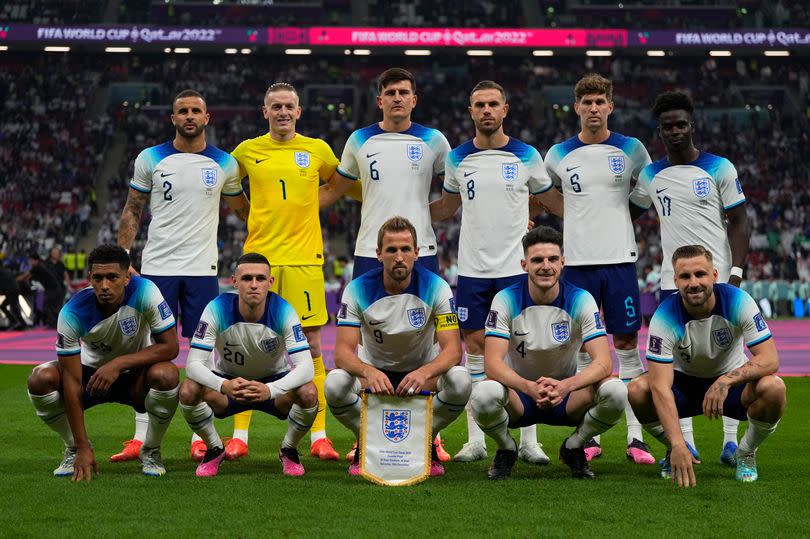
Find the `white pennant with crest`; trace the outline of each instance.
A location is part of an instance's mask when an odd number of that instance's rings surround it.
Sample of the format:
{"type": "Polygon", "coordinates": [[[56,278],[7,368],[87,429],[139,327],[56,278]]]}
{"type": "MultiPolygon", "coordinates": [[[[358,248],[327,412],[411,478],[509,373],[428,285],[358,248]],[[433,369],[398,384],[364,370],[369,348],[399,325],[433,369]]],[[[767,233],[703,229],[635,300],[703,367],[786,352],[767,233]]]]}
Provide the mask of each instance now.
{"type": "Polygon", "coordinates": [[[379,484],[389,486],[402,486],[416,484],[428,478],[430,472],[432,432],[432,395],[428,393],[405,397],[367,393],[363,392],[362,397],[362,422],[360,434],[361,472],[366,479],[379,484]]]}

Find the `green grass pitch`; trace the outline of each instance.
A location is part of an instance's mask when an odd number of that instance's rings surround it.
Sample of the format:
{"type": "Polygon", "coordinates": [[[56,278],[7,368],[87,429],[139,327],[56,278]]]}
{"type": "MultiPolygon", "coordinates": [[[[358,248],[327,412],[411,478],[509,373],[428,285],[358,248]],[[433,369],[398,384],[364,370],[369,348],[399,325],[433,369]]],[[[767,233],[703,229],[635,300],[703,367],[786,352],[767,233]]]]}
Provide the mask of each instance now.
{"type": "MultiPolygon", "coordinates": [[[[195,464],[188,459],[190,431],[178,411],[162,448],[168,475],[158,479],[141,476],[139,463],[110,464],[107,459],[133,431],[132,410],[118,405],[100,406],[88,412],[88,427],[101,472],[92,483],[75,484],[50,474],[61,458],[61,442],[36,416],[26,396],[25,382],[30,366],[0,366],[0,394],[3,422],[0,461],[3,483],[0,498],[0,536],[5,537],[375,537],[661,537],[808,537],[810,478],[807,448],[810,441],[810,378],[788,378],[788,410],[778,429],[759,451],[760,480],[752,485],[735,482],[732,470],[719,464],[722,424],[695,418],[696,440],[704,462],[697,467],[698,488],[681,490],[658,477],[658,466],[636,466],[625,460],[623,423],[603,436],[604,455],[591,464],[598,479],[587,482],[573,480],[555,457],[560,444],[570,429],[539,426],[540,438],[554,462],[543,468],[518,462],[509,481],[493,483],[485,479],[489,461],[466,464],[448,463],[446,475],[413,487],[385,488],[346,475],[346,462],[315,462],[301,446],[307,476],[294,479],[282,476],[276,454],[286,424],[260,413],[254,414],[250,437],[251,454],[245,461],[224,463],[218,478],[202,479],[194,477],[195,464]]],[[[455,452],[466,438],[463,421],[456,421],[443,434],[448,451],[455,452]]],[[[345,453],[352,445],[348,432],[330,417],[327,429],[338,450],[345,453]]],[[[220,435],[230,435],[231,420],[218,424],[220,435]]],[[[662,447],[653,440],[653,454],[662,456],[662,447]]]]}

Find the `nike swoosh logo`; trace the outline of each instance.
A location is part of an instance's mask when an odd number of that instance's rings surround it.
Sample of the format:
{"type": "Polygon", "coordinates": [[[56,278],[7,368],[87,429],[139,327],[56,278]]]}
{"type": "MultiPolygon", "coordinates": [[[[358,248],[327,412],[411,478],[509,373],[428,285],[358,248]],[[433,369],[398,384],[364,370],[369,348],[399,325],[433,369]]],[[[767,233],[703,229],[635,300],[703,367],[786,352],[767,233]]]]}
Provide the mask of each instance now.
{"type": "Polygon", "coordinates": [[[366,158],[370,158],[377,155],[382,152],[375,152],[377,153],[366,154],[366,158]]]}
{"type": "Polygon", "coordinates": [[[383,323],[383,321],[369,321],[369,325],[373,326],[378,325],[383,323]]]}
{"type": "Polygon", "coordinates": [[[302,316],[301,319],[303,321],[307,320],[317,315],[317,313],[315,314],[304,316],[302,316]]]}
{"type": "Polygon", "coordinates": [[[579,166],[571,167],[566,167],[566,172],[569,172],[573,170],[577,169],[581,167],[581,165],[577,165],[579,166]]]}
{"type": "Polygon", "coordinates": [[[478,171],[475,171],[467,173],[465,171],[464,176],[465,178],[476,173],[478,171]]]}
{"type": "Polygon", "coordinates": [[[528,335],[529,332],[523,332],[523,333],[515,331],[515,335],[518,336],[523,336],[528,335]]]}
{"type": "Polygon", "coordinates": [[[258,164],[269,159],[270,158],[266,158],[262,159],[256,159],[256,164],[258,164]]]}
{"type": "Polygon", "coordinates": [[[161,173],[161,177],[163,178],[169,176],[177,174],[175,173],[161,173]]]}
{"type": "Polygon", "coordinates": [[[660,189],[656,189],[656,194],[660,194],[661,193],[667,189],[669,188],[662,188],[660,189]]]}
{"type": "Polygon", "coordinates": [[[242,345],[239,343],[230,343],[226,341],[225,345],[229,347],[238,347],[242,345]]]}
{"type": "Polygon", "coordinates": [[[678,345],[678,349],[683,350],[687,350],[691,347],[689,345],[685,346],[685,347],[678,345]]]}
{"type": "Polygon", "coordinates": [[[629,327],[637,323],[638,320],[634,320],[636,321],[626,322],[626,327],[629,327]]]}

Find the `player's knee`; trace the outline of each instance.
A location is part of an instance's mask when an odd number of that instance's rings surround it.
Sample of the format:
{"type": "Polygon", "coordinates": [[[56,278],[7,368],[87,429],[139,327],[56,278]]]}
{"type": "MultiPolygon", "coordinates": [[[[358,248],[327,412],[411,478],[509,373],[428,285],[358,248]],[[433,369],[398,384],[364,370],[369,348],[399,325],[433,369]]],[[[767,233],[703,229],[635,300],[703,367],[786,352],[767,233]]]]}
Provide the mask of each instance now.
{"type": "Polygon", "coordinates": [[[312,381],[297,388],[294,392],[294,401],[303,408],[311,408],[318,405],[318,393],[316,387],[312,381]]]}
{"type": "Polygon", "coordinates": [[[152,365],[147,372],[147,381],[149,388],[161,391],[166,391],[171,390],[177,387],[179,383],[179,372],[177,368],[173,363],[167,362],[161,362],[152,365]]]}
{"type": "Polygon", "coordinates": [[[649,400],[651,396],[650,390],[647,378],[646,376],[642,376],[635,379],[627,385],[627,398],[634,410],[638,407],[645,405],[649,400]]]}
{"type": "Polygon", "coordinates": [[[27,383],[29,392],[34,395],[43,395],[58,390],[60,385],[60,374],[57,368],[51,363],[47,363],[34,368],[28,378],[27,383]]]}
{"type": "Polygon", "coordinates": [[[342,402],[351,390],[354,377],[346,371],[342,369],[335,369],[330,371],[325,380],[324,387],[325,397],[328,405],[333,406],[342,402]]]}
{"type": "Polygon", "coordinates": [[[768,375],[758,380],[756,386],[756,392],[765,402],[772,406],[784,407],[786,400],[786,387],[783,380],[779,377],[775,375],[768,375]]]}
{"type": "Polygon", "coordinates": [[[198,404],[202,401],[204,388],[198,383],[190,379],[185,379],[181,385],[179,391],[179,400],[182,405],[190,406],[198,404]]]}
{"type": "Polygon", "coordinates": [[[498,382],[493,380],[485,380],[475,385],[471,395],[470,402],[473,412],[477,415],[491,413],[499,407],[502,407],[502,402],[504,399],[505,387],[498,382]]]}
{"type": "Polygon", "coordinates": [[[443,377],[442,385],[441,389],[448,401],[463,407],[469,401],[472,389],[472,384],[470,376],[465,367],[459,366],[454,366],[448,370],[443,377]]]}
{"type": "Polygon", "coordinates": [[[620,379],[611,377],[604,381],[599,387],[596,395],[599,402],[612,409],[623,410],[628,398],[628,394],[626,385],[620,379]]]}

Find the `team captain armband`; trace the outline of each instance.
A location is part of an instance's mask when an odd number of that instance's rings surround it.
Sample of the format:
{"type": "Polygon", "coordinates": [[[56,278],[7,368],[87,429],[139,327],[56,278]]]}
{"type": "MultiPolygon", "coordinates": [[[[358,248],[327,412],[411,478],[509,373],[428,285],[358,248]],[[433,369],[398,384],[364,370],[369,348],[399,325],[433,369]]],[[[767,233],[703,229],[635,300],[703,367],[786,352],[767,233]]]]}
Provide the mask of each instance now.
{"type": "Polygon", "coordinates": [[[436,332],[441,331],[453,329],[458,329],[458,316],[454,313],[448,313],[446,314],[441,314],[434,317],[434,322],[436,326],[436,332]]]}

